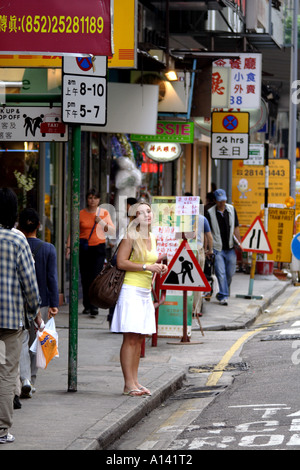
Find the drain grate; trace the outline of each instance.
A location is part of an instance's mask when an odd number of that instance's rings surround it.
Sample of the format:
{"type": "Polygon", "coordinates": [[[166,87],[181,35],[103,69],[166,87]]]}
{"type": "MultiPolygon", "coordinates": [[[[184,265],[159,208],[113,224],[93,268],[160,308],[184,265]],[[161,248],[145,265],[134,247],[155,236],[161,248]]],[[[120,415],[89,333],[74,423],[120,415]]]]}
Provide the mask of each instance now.
{"type": "Polygon", "coordinates": [[[229,363],[222,367],[217,368],[217,364],[210,365],[192,366],[189,368],[189,372],[192,373],[206,373],[214,371],[214,372],[223,371],[232,371],[236,370],[241,371],[246,371],[250,368],[246,362],[240,362],[238,363],[229,363]]]}
{"type": "Polygon", "coordinates": [[[224,391],[225,387],[221,386],[212,386],[210,387],[196,387],[184,389],[182,389],[176,392],[177,393],[173,395],[169,398],[172,400],[193,399],[196,398],[206,398],[216,396],[223,391],[224,391]]]}

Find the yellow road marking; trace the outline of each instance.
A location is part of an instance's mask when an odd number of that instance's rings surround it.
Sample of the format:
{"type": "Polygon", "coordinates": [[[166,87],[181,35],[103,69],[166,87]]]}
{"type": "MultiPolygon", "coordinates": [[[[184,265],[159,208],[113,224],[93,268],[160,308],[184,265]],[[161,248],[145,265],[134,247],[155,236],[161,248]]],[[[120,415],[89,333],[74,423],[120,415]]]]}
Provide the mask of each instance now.
{"type": "Polygon", "coordinates": [[[267,328],[270,324],[274,323],[279,315],[283,313],[287,306],[292,303],[294,299],[299,293],[300,289],[297,289],[284,303],[273,316],[269,323],[263,327],[258,328],[245,334],[235,342],[231,348],[227,351],[221,360],[216,366],[208,378],[205,386],[215,386],[223,375],[224,371],[233,355],[234,355],[247,339],[259,332],[267,328]]]}

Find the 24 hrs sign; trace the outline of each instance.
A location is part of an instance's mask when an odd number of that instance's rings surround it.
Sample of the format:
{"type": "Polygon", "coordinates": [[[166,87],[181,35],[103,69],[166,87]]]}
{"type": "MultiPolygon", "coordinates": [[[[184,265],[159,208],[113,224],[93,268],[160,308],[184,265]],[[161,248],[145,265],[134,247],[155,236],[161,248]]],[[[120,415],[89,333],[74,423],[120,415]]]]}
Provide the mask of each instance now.
{"type": "Polygon", "coordinates": [[[230,112],[212,112],[211,152],[212,158],[221,159],[248,159],[249,135],[249,113],[245,112],[232,113],[230,112]]]}

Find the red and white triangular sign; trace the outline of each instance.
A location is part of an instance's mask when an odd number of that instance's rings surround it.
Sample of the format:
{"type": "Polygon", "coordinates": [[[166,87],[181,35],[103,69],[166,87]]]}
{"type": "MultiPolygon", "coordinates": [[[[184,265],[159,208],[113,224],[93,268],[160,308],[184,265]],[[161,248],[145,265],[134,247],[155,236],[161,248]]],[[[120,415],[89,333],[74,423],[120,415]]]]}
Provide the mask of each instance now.
{"type": "Polygon", "coordinates": [[[241,242],[241,247],[243,251],[262,253],[266,253],[270,254],[274,252],[273,251],[269,241],[267,235],[260,217],[257,217],[252,224],[243,238],[241,242]]]}
{"type": "Polygon", "coordinates": [[[172,259],[167,273],[161,277],[160,288],[164,290],[172,289],[173,290],[202,291],[208,292],[211,291],[211,287],[206,278],[196,258],[186,239],[181,244],[172,259]]]}

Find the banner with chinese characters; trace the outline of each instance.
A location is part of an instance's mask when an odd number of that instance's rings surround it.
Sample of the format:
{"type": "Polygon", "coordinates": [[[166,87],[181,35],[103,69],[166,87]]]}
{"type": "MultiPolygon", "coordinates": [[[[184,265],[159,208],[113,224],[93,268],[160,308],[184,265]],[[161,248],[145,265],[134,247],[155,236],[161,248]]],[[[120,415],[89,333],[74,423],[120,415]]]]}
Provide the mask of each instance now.
{"type": "Polygon", "coordinates": [[[66,1],[54,0],[47,2],[36,0],[25,2],[21,0],[2,0],[0,15],[0,40],[2,52],[21,53],[50,53],[59,55],[68,53],[81,54],[88,54],[110,56],[112,52],[111,21],[111,0],[90,0],[86,3],[79,0],[66,1]]]}
{"type": "Polygon", "coordinates": [[[229,54],[234,57],[227,59],[221,58],[213,62],[212,77],[212,108],[222,108],[255,109],[260,107],[261,103],[261,87],[262,65],[262,54],[240,53],[229,54]]]}

